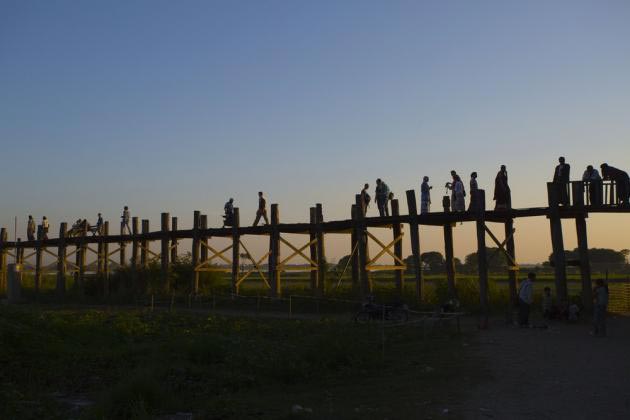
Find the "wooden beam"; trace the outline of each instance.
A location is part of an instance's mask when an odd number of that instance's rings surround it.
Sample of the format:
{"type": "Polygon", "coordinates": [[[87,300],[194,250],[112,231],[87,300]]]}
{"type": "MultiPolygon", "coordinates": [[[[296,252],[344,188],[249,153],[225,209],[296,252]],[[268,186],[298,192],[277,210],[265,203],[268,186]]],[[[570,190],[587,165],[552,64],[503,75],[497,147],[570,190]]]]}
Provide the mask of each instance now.
{"type": "Polygon", "coordinates": [[[65,296],[66,286],[66,250],[65,239],[67,231],[67,223],[63,221],[60,225],[59,236],[58,248],[57,255],[57,271],[56,290],[56,294],[60,297],[65,296]]]}
{"type": "Polygon", "coordinates": [[[420,302],[422,301],[423,285],[423,281],[421,261],[420,242],[419,230],[417,216],[417,203],[414,189],[406,191],[408,211],[410,218],[409,222],[412,257],[412,268],[414,275],[415,281],[416,299],[420,302]]]}
{"type": "Polygon", "coordinates": [[[327,261],[325,255],[325,243],[323,225],[324,221],[322,204],[318,203],[315,205],[316,211],[316,232],[317,246],[318,284],[317,292],[318,296],[323,296],[326,292],[327,261]]]}
{"type": "Polygon", "coordinates": [[[547,187],[549,207],[550,212],[549,216],[555,275],[556,296],[561,305],[566,305],[568,302],[567,285],[566,268],[566,258],[564,248],[562,226],[559,214],[559,202],[558,191],[555,183],[547,183],[547,187]]]}
{"type": "Polygon", "coordinates": [[[271,204],[271,218],[270,222],[271,226],[270,243],[269,247],[270,251],[268,262],[268,273],[271,290],[270,292],[272,297],[281,296],[282,291],[279,272],[277,266],[280,256],[280,249],[279,232],[277,227],[279,223],[279,215],[278,204],[271,204]]]}
{"type": "Polygon", "coordinates": [[[231,288],[232,293],[238,294],[239,292],[238,281],[240,273],[240,237],[239,233],[240,219],[239,208],[234,208],[233,218],[232,235],[232,265],[231,288]]]}

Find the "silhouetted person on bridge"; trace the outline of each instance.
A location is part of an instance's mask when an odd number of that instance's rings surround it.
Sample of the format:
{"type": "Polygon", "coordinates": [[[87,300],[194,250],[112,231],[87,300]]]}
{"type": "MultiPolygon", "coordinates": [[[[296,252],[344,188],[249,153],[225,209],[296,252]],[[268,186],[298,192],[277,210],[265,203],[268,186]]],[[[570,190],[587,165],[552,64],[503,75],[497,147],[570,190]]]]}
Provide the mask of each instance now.
{"type": "Polygon", "coordinates": [[[235,199],[231,198],[225,203],[224,208],[224,217],[223,215],[224,221],[223,226],[232,226],[234,222],[233,223],[234,215],[234,205],[233,207],[234,200],[235,199]]]}
{"type": "Polygon", "coordinates": [[[588,188],[589,203],[593,206],[601,206],[603,202],[603,184],[602,179],[598,171],[594,169],[592,165],[588,165],[583,175],[582,180],[585,184],[585,187],[588,188]]]}
{"type": "Polygon", "coordinates": [[[558,193],[559,203],[565,206],[569,205],[569,191],[568,191],[570,179],[570,165],[565,162],[565,157],[559,157],[559,163],[556,167],[554,173],[553,182],[556,186],[558,193]]]}
{"type": "Polygon", "coordinates": [[[130,222],[130,212],[128,208],[128,206],[124,206],[124,208],[123,212],[121,216],[121,234],[124,234],[126,227],[128,234],[131,234],[131,229],[129,224],[130,222]]]}
{"type": "Polygon", "coordinates": [[[103,218],[101,213],[98,213],[97,218],[95,234],[101,235],[103,234],[103,230],[104,224],[103,218]]]}
{"type": "Polygon", "coordinates": [[[371,201],[371,198],[368,192],[369,187],[369,183],[365,183],[363,189],[361,190],[360,197],[361,206],[362,206],[361,210],[364,217],[366,216],[367,210],[371,201]]]}
{"type": "Polygon", "coordinates": [[[453,212],[461,212],[465,211],[465,192],[464,185],[459,175],[455,171],[451,171],[452,178],[452,182],[446,184],[447,188],[451,190],[451,208],[453,212]]]}
{"type": "Polygon", "coordinates": [[[470,199],[468,211],[475,211],[476,209],[477,204],[476,197],[478,189],[477,177],[477,173],[472,171],[471,175],[470,184],[470,199]]]}
{"type": "Polygon", "coordinates": [[[263,193],[261,190],[258,194],[259,196],[259,204],[258,209],[256,213],[256,217],[253,226],[257,226],[258,222],[259,222],[261,217],[264,218],[265,224],[269,225],[268,217],[267,219],[266,201],[264,197],[263,198],[263,193]]]}
{"type": "Polygon", "coordinates": [[[494,197],[493,198],[495,201],[495,210],[505,210],[511,208],[511,193],[510,188],[508,184],[508,176],[507,171],[505,165],[501,165],[500,170],[497,174],[495,181],[494,197]]]}
{"type": "Polygon", "coordinates": [[[31,214],[28,216],[27,229],[27,237],[29,241],[31,241],[35,240],[36,226],[36,224],[31,214]]]}
{"type": "Polygon", "coordinates": [[[376,181],[375,197],[377,204],[380,216],[389,216],[388,203],[389,196],[390,190],[386,183],[379,178],[376,181]]]}
{"type": "Polygon", "coordinates": [[[421,203],[420,210],[421,214],[425,214],[430,212],[431,199],[430,196],[430,191],[433,187],[428,185],[429,177],[424,175],[423,180],[421,187],[421,203]]]}
{"type": "Polygon", "coordinates": [[[601,170],[603,179],[608,180],[614,181],[616,185],[617,201],[619,204],[628,205],[629,201],[630,189],[630,178],[626,172],[611,166],[605,163],[600,166],[601,170]]]}
{"type": "Polygon", "coordinates": [[[41,229],[41,239],[47,240],[48,238],[49,226],[49,222],[46,216],[43,216],[42,220],[41,229]]]}

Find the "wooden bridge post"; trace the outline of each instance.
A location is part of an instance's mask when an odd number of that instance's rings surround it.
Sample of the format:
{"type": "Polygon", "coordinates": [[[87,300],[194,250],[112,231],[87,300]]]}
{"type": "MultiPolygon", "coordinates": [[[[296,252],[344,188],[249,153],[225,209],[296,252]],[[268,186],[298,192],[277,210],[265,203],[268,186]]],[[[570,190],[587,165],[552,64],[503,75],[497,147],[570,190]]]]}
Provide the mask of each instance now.
{"type": "Polygon", "coordinates": [[[78,285],[83,290],[85,281],[86,262],[88,246],[87,241],[87,225],[82,223],[82,228],[80,233],[79,242],[80,243],[79,248],[77,252],[77,265],[79,268],[79,274],[78,278],[79,282],[78,285]]]}
{"type": "Polygon", "coordinates": [[[577,238],[582,288],[582,303],[588,314],[592,309],[592,286],[590,260],[588,247],[586,217],[588,215],[584,207],[583,182],[572,182],[573,207],[580,212],[575,216],[577,238]]]}
{"type": "MultiPolygon", "coordinates": [[[[509,255],[512,259],[512,262],[506,255],[506,258],[508,266],[509,267],[513,266],[513,261],[516,261],[515,251],[514,230],[514,223],[512,218],[509,219],[504,222],[504,230],[506,241],[506,250],[509,255]]],[[[508,269],[508,282],[509,286],[510,302],[514,305],[518,305],[518,297],[516,283],[516,271],[513,269],[508,269]]]]}
{"type": "Polygon", "coordinates": [[[559,209],[559,200],[558,191],[555,183],[547,183],[547,187],[549,207],[549,216],[553,253],[553,257],[555,276],[556,293],[558,302],[564,305],[568,302],[566,268],[566,260],[563,239],[562,227],[559,209]]]}
{"type": "Polygon", "coordinates": [[[353,227],[351,233],[351,268],[352,288],[355,293],[360,290],[359,285],[359,262],[358,239],[358,233],[356,227],[357,223],[358,213],[356,204],[353,204],[351,208],[351,216],[353,223],[353,227]]]}
{"type": "Polygon", "coordinates": [[[148,254],[147,250],[149,246],[149,241],[147,240],[145,235],[149,233],[150,227],[150,221],[147,219],[143,219],[141,222],[141,231],[142,237],[141,241],[140,262],[142,269],[147,269],[149,264],[148,259],[148,254]]]}
{"type": "Polygon", "coordinates": [[[192,260],[193,272],[191,282],[191,292],[196,295],[199,290],[199,273],[196,268],[199,264],[200,239],[199,235],[200,219],[200,211],[194,211],[193,218],[192,245],[191,256],[192,260]]]}
{"type": "Polygon", "coordinates": [[[278,204],[271,204],[271,218],[270,223],[271,227],[270,238],[270,254],[268,260],[268,272],[271,289],[270,293],[272,297],[281,296],[282,292],[280,277],[277,265],[280,259],[280,246],[278,226],[279,222],[279,215],[278,204]]]}
{"type": "Polygon", "coordinates": [[[416,298],[420,303],[422,300],[423,282],[421,260],[419,228],[417,214],[417,203],[414,189],[406,191],[409,220],[410,235],[412,254],[412,263],[415,280],[416,298]]]}
{"type": "MultiPolygon", "coordinates": [[[[124,238],[122,238],[121,239],[119,250],[119,264],[122,268],[126,266],[126,249],[127,243],[124,238]]],[[[120,231],[120,233],[121,237],[124,236],[124,227],[121,222],[120,231]]],[[[127,234],[129,234],[128,230],[127,229],[127,234]]]]}
{"type": "MultiPolygon", "coordinates": [[[[207,235],[202,235],[200,241],[200,262],[205,262],[208,258],[208,250],[207,246],[209,242],[207,235]]],[[[200,217],[200,228],[204,230],[208,228],[207,215],[202,214],[200,217]]]]}
{"type": "Polygon", "coordinates": [[[7,253],[8,251],[6,245],[5,245],[8,239],[8,234],[6,228],[1,228],[0,231],[0,292],[6,290],[7,284],[7,253]]]}
{"type": "Polygon", "coordinates": [[[445,257],[445,265],[447,278],[447,282],[449,298],[457,298],[457,293],[455,277],[454,251],[453,248],[453,228],[452,224],[448,223],[443,226],[444,235],[445,257]]]}
{"type": "Polygon", "coordinates": [[[232,262],[231,285],[231,292],[238,295],[239,289],[238,285],[237,285],[240,273],[240,237],[239,233],[240,221],[240,215],[239,208],[234,208],[233,211],[232,239],[232,262]]]}
{"type": "Polygon", "coordinates": [[[138,217],[132,217],[132,232],[133,236],[132,243],[132,247],[131,264],[133,281],[134,287],[136,283],[136,277],[138,266],[138,247],[139,249],[138,236],[139,230],[138,217]]]}
{"type": "Polygon", "coordinates": [[[360,287],[361,295],[366,296],[372,292],[372,285],[367,269],[367,261],[368,257],[367,250],[368,243],[367,242],[366,227],[362,207],[363,204],[361,199],[361,195],[357,194],[355,197],[356,216],[355,227],[357,237],[359,261],[360,287]]]}
{"type": "Polygon", "coordinates": [[[104,253],[104,233],[101,227],[98,238],[97,249],[97,273],[99,276],[103,274],[104,266],[105,262],[108,261],[108,255],[104,253]]]}
{"type": "Polygon", "coordinates": [[[109,235],[109,221],[104,221],[102,229],[102,236],[100,239],[99,245],[102,245],[101,250],[102,271],[104,288],[104,296],[109,296],[110,291],[109,274],[109,243],[103,239],[109,235]]]}
{"type": "MultiPolygon", "coordinates": [[[[318,261],[317,254],[317,244],[313,242],[317,239],[317,235],[315,226],[317,222],[317,215],[315,206],[310,208],[309,219],[310,223],[309,228],[309,238],[310,242],[312,242],[309,248],[311,260],[316,262],[318,261]]],[[[316,293],[318,281],[318,270],[310,269],[310,288],[312,293],[316,293]]]]}
{"type": "Polygon", "coordinates": [[[477,252],[479,283],[480,305],[482,316],[480,322],[480,328],[487,328],[488,314],[488,275],[487,256],[485,236],[486,235],[485,224],[485,191],[482,189],[477,190],[475,199],[476,203],[476,214],[477,252]]]}
{"type": "Polygon", "coordinates": [[[67,223],[63,221],[60,225],[58,246],[57,257],[57,269],[56,292],[57,296],[64,296],[66,289],[66,245],[65,240],[67,229],[67,223]]]}
{"type": "Polygon", "coordinates": [[[325,249],[323,223],[324,222],[322,204],[318,203],[316,205],[316,219],[317,223],[316,228],[317,243],[318,283],[317,295],[322,296],[325,294],[326,290],[327,263],[325,255],[325,249]]]}
{"type": "Polygon", "coordinates": [[[169,227],[170,217],[169,213],[163,212],[161,215],[161,251],[160,255],[161,265],[161,285],[165,290],[170,291],[171,288],[169,282],[169,278],[168,274],[169,268],[169,259],[170,251],[169,247],[170,235],[169,233],[170,229],[169,227]]]}
{"type": "Polygon", "coordinates": [[[39,294],[42,276],[42,251],[43,253],[42,239],[40,238],[36,243],[35,249],[36,257],[35,267],[34,280],[34,285],[36,297],[39,294]]]}
{"type": "MultiPolygon", "coordinates": [[[[394,273],[396,287],[399,295],[402,296],[404,292],[404,272],[401,270],[396,270],[394,273]]],[[[395,240],[401,236],[402,232],[402,226],[400,222],[395,222],[392,229],[393,233],[393,239],[395,240]]],[[[402,240],[400,240],[394,244],[394,255],[403,260],[402,251],[403,245],[402,240]]],[[[398,199],[392,199],[391,204],[392,216],[396,216],[400,216],[399,203],[398,199]]],[[[395,261],[393,261],[395,265],[399,264],[395,261]]]]}
{"type": "Polygon", "coordinates": [[[176,236],[176,233],[178,229],[178,217],[171,217],[171,230],[172,234],[171,239],[170,256],[170,260],[171,264],[177,261],[178,257],[178,240],[176,236]]]}

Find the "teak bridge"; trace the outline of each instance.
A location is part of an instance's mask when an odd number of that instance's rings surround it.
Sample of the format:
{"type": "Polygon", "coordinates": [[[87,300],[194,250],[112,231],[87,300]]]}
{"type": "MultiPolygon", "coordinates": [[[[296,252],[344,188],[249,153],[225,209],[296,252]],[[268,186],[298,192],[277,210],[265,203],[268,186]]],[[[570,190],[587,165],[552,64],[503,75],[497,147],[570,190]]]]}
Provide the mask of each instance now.
{"type": "Polygon", "coordinates": [[[12,256],[22,272],[33,273],[35,289],[38,293],[43,274],[56,273],[56,292],[62,296],[66,290],[66,276],[72,274],[76,285],[81,286],[88,272],[107,276],[113,266],[129,266],[133,274],[153,263],[160,263],[161,282],[166,290],[170,288],[168,274],[169,264],[178,257],[178,240],[191,238],[194,273],[191,279],[191,291],[196,294],[199,289],[199,272],[214,271],[230,273],[232,292],[238,295],[241,284],[252,276],[258,276],[273,297],[282,295],[281,273],[291,270],[310,271],[310,284],[314,295],[325,295],[326,281],[325,234],[342,233],[351,235],[351,257],[343,271],[351,267],[352,284],[361,295],[370,294],[373,286],[369,272],[380,270],[393,270],[396,288],[401,294],[404,287],[406,265],[402,254],[403,224],[408,225],[412,254],[412,269],[417,300],[423,300],[423,276],[420,257],[421,251],[419,225],[443,226],[447,282],[451,296],[457,297],[453,248],[453,226],[458,222],[474,222],[476,226],[480,304],[483,311],[488,310],[488,274],[486,248],[486,236],[501,250],[507,260],[510,295],[515,301],[517,293],[517,273],[519,269],[515,253],[514,220],[523,217],[546,217],[550,224],[556,294],[559,302],[568,302],[566,265],[580,265],[583,304],[588,308],[592,303],[592,290],[586,222],[589,213],[630,213],[630,208],[617,202],[614,182],[603,183],[604,198],[601,205],[590,205],[587,183],[576,181],[565,185],[547,183],[548,207],[496,210],[485,210],[485,190],[477,190],[476,209],[466,212],[437,212],[418,214],[415,190],[406,191],[408,214],[401,216],[398,199],[391,200],[391,217],[364,217],[359,194],[351,207],[351,219],[325,222],[321,203],[310,209],[310,223],[280,224],[278,204],[271,204],[270,224],[262,226],[240,226],[239,209],[235,207],[232,227],[208,228],[207,217],[195,210],[192,229],[178,230],[176,218],[162,212],[160,230],[150,232],[149,221],[132,217],[132,234],[109,235],[109,223],[105,221],[102,232],[90,234],[85,225],[80,235],[68,236],[67,223],[61,223],[59,237],[29,241],[8,241],[7,229],[2,228],[0,234],[0,281],[6,286],[8,257],[12,256]],[[575,219],[580,261],[566,261],[561,219],[575,219]],[[269,237],[269,251],[255,258],[244,243],[247,235],[264,235],[269,237]],[[386,227],[392,229],[392,240],[383,242],[370,232],[370,228],[386,227]],[[230,246],[218,249],[210,245],[209,238],[231,238],[230,246]],[[296,245],[286,240],[285,234],[300,234],[306,236],[304,244],[296,245]],[[505,226],[502,235],[495,235],[485,222],[501,223],[505,226]],[[370,258],[368,244],[372,240],[380,250],[370,258]],[[393,264],[383,265],[376,263],[385,255],[393,258],[393,264]],[[247,269],[241,269],[240,260],[242,255],[251,261],[247,269]],[[566,187],[569,201],[561,204],[560,193],[566,187]],[[54,263],[42,265],[45,254],[54,257],[54,263]],[[292,251],[286,256],[280,255],[281,243],[292,251]],[[160,242],[159,251],[151,250],[151,242],[160,242]],[[290,263],[298,258],[305,260],[304,266],[290,263]],[[131,256],[127,259],[127,247],[131,243],[131,256]],[[87,263],[88,255],[96,257],[93,262],[87,263]]]}

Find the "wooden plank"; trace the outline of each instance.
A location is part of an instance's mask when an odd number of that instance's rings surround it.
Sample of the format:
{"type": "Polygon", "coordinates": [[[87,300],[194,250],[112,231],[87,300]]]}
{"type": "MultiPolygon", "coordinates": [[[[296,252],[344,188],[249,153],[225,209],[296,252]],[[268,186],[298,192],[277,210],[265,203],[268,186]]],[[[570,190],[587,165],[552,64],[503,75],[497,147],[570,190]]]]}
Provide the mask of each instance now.
{"type": "Polygon", "coordinates": [[[415,282],[416,298],[420,303],[422,301],[423,293],[423,282],[421,261],[420,242],[419,230],[417,216],[417,203],[414,189],[406,191],[408,211],[410,218],[409,224],[412,255],[412,263],[415,282]]]}
{"type": "Polygon", "coordinates": [[[367,267],[366,268],[367,271],[392,271],[401,272],[405,270],[406,268],[405,266],[395,265],[371,265],[367,267]]]}

